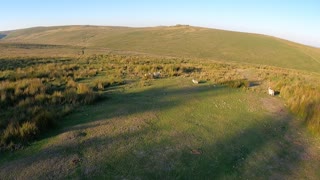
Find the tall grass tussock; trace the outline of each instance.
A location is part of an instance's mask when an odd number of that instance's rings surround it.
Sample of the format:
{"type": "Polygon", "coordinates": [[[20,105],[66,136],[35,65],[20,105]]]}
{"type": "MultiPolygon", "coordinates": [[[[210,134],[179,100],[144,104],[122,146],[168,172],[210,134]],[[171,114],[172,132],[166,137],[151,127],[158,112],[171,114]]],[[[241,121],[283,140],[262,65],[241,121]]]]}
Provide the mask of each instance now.
{"type": "MultiPolygon", "coordinates": [[[[162,72],[160,78],[173,78],[178,76],[191,79],[195,78],[201,82],[209,81],[218,85],[225,85],[232,88],[250,89],[250,83],[243,71],[254,69],[256,77],[267,83],[271,83],[275,90],[279,91],[281,96],[286,102],[291,111],[303,119],[311,130],[320,133],[320,85],[318,76],[310,73],[265,66],[224,63],[194,59],[162,57],[155,57],[143,55],[123,55],[109,54],[105,55],[93,55],[74,58],[15,58],[0,60],[1,65],[0,78],[0,146],[1,150],[16,149],[30,142],[49,130],[55,127],[63,117],[79,106],[91,104],[97,101],[103,92],[112,86],[122,85],[128,82],[140,81],[142,86],[150,85],[155,79],[144,75],[162,72]]],[[[264,86],[261,86],[261,92],[265,91],[264,86]]]]}

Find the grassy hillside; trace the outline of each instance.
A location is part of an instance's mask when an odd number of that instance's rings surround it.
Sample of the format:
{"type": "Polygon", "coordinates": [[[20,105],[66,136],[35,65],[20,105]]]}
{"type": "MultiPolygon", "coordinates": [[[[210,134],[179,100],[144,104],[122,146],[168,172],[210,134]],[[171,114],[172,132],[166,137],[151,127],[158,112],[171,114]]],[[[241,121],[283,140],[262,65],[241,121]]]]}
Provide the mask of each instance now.
{"type": "Polygon", "coordinates": [[[228,31],[188,26],[159,27],[149,28],[106,27],[92,26],[64,26],[60,27],[40,27],[13,31],[0,41],[10,42],[65,45],[82,46],[89,48],[106,48],[114,50],[131,51],[160,55],[177,56],[201,58],[212,59],[216,60],[271,65],[276,66],[311,71],[316,72],[320,72],[320,49],[309,47],[273,37],[263,35],[228,31]]]}
{"type": "Polygon", "coordinates": [[[124,179],[187,179],[191,177],[202,179],[291,179],[318,178],[317,168],[320,163],[314,158],[309,157],[310,139],[307,144],[304,139],[300,139],[303,133],[297,126],[292,126],[292,118],[287,112],[279,99],[240,90],[219,86],[209,83],[194,85],[189,78],[177,77],[150,81],[152,86],[140,86],[139,82],[107,90],[102,94],[109,99],[94,105],[81,107],[78,111],[64,118],[62,128],[27,148],[15,153],[7,153],[0,157],[0,178],[37,178],[70,179],[79,178],[124,179]],[[308,161],[302,158],[302,155],[308,157],[308,161]]]}
{"type": "MultiPolygon", "coordinates": [[[[243,65],[234,63],[219,63],[208,60],[160,57],[140,55],[123,55],[110,54],[89,56],[36,58],[0,58],[0,179],[41,179],[90,178],[95,177],[103,179],[186,179],[190,177],[220,179],[319,179],[319,149],[320,139],[312,136],[305,128],[305,124],[316,132],[320,132],[319,120],[320,88],[320,79],[317,74],[266,66],[243,65]],[[265,91],[269,85],[281,93],[275,97],[268,96],[265,91]],[[162,71],[159,78],[147,74],[158,71],[162,71]],[[202,83],[196,84],[192,83],[193,77],[202,83]],[[298,115],[294,117],[288,110],[292,110],[298,115]]],[[[38,44],[31,49],[54,49],[60,52],[60,46],[49,46],[38,44]]],[[[20,45],[10,44],[15,47],[20,45]]]]}

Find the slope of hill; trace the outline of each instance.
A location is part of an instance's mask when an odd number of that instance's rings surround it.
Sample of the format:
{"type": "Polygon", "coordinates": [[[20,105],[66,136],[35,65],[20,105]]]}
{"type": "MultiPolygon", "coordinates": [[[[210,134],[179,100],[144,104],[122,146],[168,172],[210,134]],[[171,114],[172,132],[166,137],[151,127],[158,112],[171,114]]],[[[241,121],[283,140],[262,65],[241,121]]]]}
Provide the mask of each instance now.
{"type": "MultiPolygon", "coordinates": [[[[190,177],[218,179],[319,179],[320,156],[319,151],[320,139],[312,136],[303,126],[307,125],[313,131],[320,132],[319,114],[320,102],[320,75],[274,67],[266,67],[236,63],[223,63],[202,59],[171,58],[159,56],[111,54],[105,55],[82,55],[64,58],[54,58],[50,51],[55,51],[59,55],[64,55],[65,50],[70,51],[71,45],[24,44],[14,43],[0,43],[0,179],[64,179],[68,178],[139,179],[186,179],[190,177]],[[13,49],[46,53],[48,58],[43,58],[41,53],[34,57],[29,57],[14,51],[7,52],[19,57],[7,58],[2,52],[13,49]],[[276,97],[266,95],[268,85],[278,92],[276,97]],[[151,74],[161,70],[160,78],[151,74]],[[199,80],[198,85],[192,82],[193,78],[199,80]],[[291,112],[296,113],[297,117],[292,116],[291,112]]],[[[290,43],[293,48],[300,48],[309,53],[309,48],[290,43]]],[[[75,46],[75,52],[82,48],[75,46]]],[[[120,27],[119,31],[129,31],[120,27]]],[[[316,50],[310,52],[316,54],[316,50]]]]}
{"type": "Polygon", "coordinates": [[[249,63],[269,65],[311,71],[316,72],[320,72],[320,49],[315,48],[264,35],[236,32],[196,27],[188,26],[155,27],[151,28],[108,27],[95,26],[61,26],[57,27],[39,27],[12,31],[4,38],[0,41],[9,42],[69,45],[84,46],[88,48],[107,48],[115,50],[128,51],[133,51],[161,55],[190,57],[211,59],[225,61],[249,63]]]}
{"type": "Polygon", "coordinates": [[[200,179],[303,179],[319,179],[318,167],[320,163],[317,159],[319,154],[308,149],[316,147],[312,138],[304,139],[305,131],[292,123],[296,122],[286,110],[280,99],[219,86],[214,86],[209,83],[194,85],[189,78],[177,77],[178,78],[159,79],[152,81],[152,86],[141,86],[137,83],[113,89],[113,93],[107,92],[109,99],[98,104],[83,107],[78,111],[67,116],[62,122],[61,128],[45,138],[18,152],[10,152],[0,156],[0,179],[45,179],[49,177],[53,179],[76,179],[80,178],[97,179],[115,179],[119,177],[127,179],[186,179],[193,177],[200,179]]]}

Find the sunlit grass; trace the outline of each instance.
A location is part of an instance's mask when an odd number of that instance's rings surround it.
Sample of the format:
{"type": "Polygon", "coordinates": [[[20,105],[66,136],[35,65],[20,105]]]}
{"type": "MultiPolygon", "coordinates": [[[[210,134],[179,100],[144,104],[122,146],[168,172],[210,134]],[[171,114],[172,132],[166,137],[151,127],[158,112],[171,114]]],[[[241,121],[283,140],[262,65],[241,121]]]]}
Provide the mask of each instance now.
{"type": "MultiPolygon", "coordinates": [[[[27,177],[35,175],[40,177],[42,173],[50,174],[49,170],[57,171],[58,166],[67,168],[71,170],[52,177],[89,177],[112,178],[116,177],[127,178],[187,178],[191,176],[197,178],[242,178],[272,177],[280,162],[294,164],[298,163],[294,154],[297,150],[291,141],[283,137],[289,127],[284,117],[276,117],[266,110],[261,100],[267,96],[247,92],[242,89],[234,89],[223,86],[218,86],[214,83],[206,83],[195,85],[188,79],[177,77],[167,79],[153,80],[151,86],[140,86],[137,82],[116,90],[110,94],[106,91],[107,100],[88,106],[83,106],[73,113],[64,118],[61,128],[51,137],[44,138],[39,144],[34,144],[6,159],[2,159],[2,163],[9,163],[14,160],[18,162],[26,158],[32,158],[35,166],[42,166],[41,170],[30,169],[23,163],[19,166],[27,168],[16,175],[18,177],[23,174],[27,177]],[[46,155],[56,159],[54,167],[45,159],[46,155]],[[292,154],[292,158],[283,158],[282,154],[292,154]]],[[[283,174],[291,171],[286,164],[276,171],[283,174]]]]}
{"type": "MultiPolygon", "coordinates": [[[[24,43],[31,44],[30,47],[37,51],[39,56],[44,54],[43,47],[54,56],[58,55],[52,49],[59,52],[61,56],[74,54],[75,55],[81,55],[83,46],[86,48],[85,53],[95,52],[104,53],[104,52],[117,51],[137,53],[145,53],[162,56],[186,57],[201,58],[226,62],[249,63],[276,66],[284,68],[289,68],[315,72],[320,72],[320,50],[316,48],[310,47],[280,39],[264,35],[228,31],[188,26],[157,27],[151,28],[102,27],[88,26],[67,26],[63,27],[49,27],[33,28],[15,31],[8,34],[2,41],[12,43],[10,47],[14,49],[20,54],[32,52],[22,52],[20,47],[28,46],[24,43]]],[[[8,54],[4,50],[1,54],[8,54]]]]}
{"type": "Polygon", "coordinates": [[[2,138],[12,140],[6,142],[7,147],[0,158],[1,174],[16,171],[9,176],[13,178],[22,177],[41,177],[45,174],[58,178],[68,177],[133,178],[180,178],[184,179],[193,176],[200,178],[246,178],[271,177],[278,173],[282,174],[293,173],[289,164],[300,167],[300,152],[305,148],[304,144],[293,142],[293,136],[298,136],[298,127],[290,127],[289,119],[294,119],[282,104],[286,102],[288,108],[306,123],[314,132],[318,132],[318,93],[318,75],[310,73],[273,67],[216,62],[194,59],[108,54],[66,59],[30,59],[30,64],[23,65],[28,60],[16,59],[7,59],[0,74],[1,84],[1,106],[9,110],[0,112],[2,138]],[[268,97],[266,91],[268,85],[281,93],[276,97],[268,97]],[[155,72],[161,72],[160,78],[144,75],[155,72]],[[98,101],[94,101],[97,94],[102,98],[98,101]],[[192,83],[192,79],[199,80],[199,84],[192,83]],[[59,166],[68,171],[60,171],[59,166]],[[253,81],[259,82],[252,86],[253,81]]]}

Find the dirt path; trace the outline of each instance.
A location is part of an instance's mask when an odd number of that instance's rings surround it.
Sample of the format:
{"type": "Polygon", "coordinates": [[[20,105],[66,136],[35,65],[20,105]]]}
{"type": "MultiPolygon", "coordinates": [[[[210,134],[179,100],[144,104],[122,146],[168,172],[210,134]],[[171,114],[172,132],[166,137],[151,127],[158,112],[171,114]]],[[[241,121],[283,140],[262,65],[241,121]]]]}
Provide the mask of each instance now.
{"type": "MultiPolygon", "coordinates": [[[[268,97],[263,99],[262,97],[261,102],[268,113],[272,114],[275,119],[280,119],[284,121],[288,124],[288,130],[285,134],[285,139],[288,143],[294,145],[290,148],[293,148],[291,152],[292,154],[276,160],[283,166],[289,170],[288,174],[281,174],[275,173],[271,179],[320,179],[320,173],[319,169],[320,165],[320,139],[310,134],[300,121],[289,112],[282,101],[282,100],[276,97],[268,97]],[[292,158],[293,155],[296,161],[300,162],[294,165],[290,163],[289,158],[292,158]]],[[[283,142],[279,142],[279,145],[285,148],[285,145],[281,144],[283,142]]]]}
{"type": "MultiPolygon", "coordinates": [[[[173,149],[168,143],[165,147],[152,146],[151,142],[161,135],[160,130],[154,124],[159,122],[165,124],[165,119],[175,119],[171,111],[165,111],[162,101],[158,102],[159,107],[168,114],[169,118],[165,115],[160,121],[157,115],[158,109],[149,109],[140,113],[130,114],[128,109],[135,109],[137,97],[145,101],[144,96],[135,96],[130,98],[134,106],[126,106],[121,103],[121,109],[111,111],[102,119],[70,127],[56,136],[40,149],[20,157],[0,166],[0,178],[13,179],[25,178],[56,179],[67,177],[91,176],[95,174],[105,174],[104,167],[121,169],[132,160],[146,159],[145,163],[151,163],[145,171],[154,168],[172,169],[175,161],[184,162],[182,157],[190,157],[188,153],[176,157],[167,155],[173,153],[179,154],[180,148],[187,144],[193,147],[191,141],[184,142],[185,139],[195,140],[194,131],[203,128],[205,132],[206,126],[199,126],[204,122],[199,121],[191,127],[195,130],[191,133],[181,133],[184,131],[177,126],[185,127],[185,121],[176,124],[177,132],[174,128],[172,133],[176,139],[181,136],[182,145],[178,144],[173,149]],[[151,146],[147,151],[135,147],[143,140],[151,146]],[[120,165],[113,161],[118,160],[125,162],[120,165]],[[165,162],[170,162],[168,166],[165,162]]],[[[250,92],[244,96],[250,100],[245,102],[252,102],[253,113],[260,110],[264,112],[258,117],[268,117],[265,121],[255,121],[258,125],[239,134],[235,137],[214,141],[212,147],[203,145],[206,152],[196,149],[191,149],[191,153],[197,157],[191,159],[202,158],[211,150],[215,156],[209,156],[221,161],[219,165],[230,162],[216,172],[223,174],[226,169],[233,170],[229,164],[235,164],[228,156],[238,158],[232,154],[239,153],[239,149],[246,153],[245,160],[253,164],[239,163],[248,166],[242,177],[264,179],[319,179],[320,175],[319,169],[320,165],[320,139],[310,135],[297,119],[291,115],[280,98],[250,92]],[[251,148],[249,141],[251,136],[262,134],[258,141],[264,141],[261,146],[258,142],[253,141],[257,148],[251,148]],[[227,153],[221,150],[224,146],[229,147],[224,149],[235,148],[227,153]],[[269,121],[279,121],[282,123],[273,123],[269,121]],[[255,160],[250,161],[249,156],[255,160]]],[[[196,102],[201,101],[199,91],[204,89],[189,88],[184,82],[179,82],[183,89],[178,92],[170,92],[175,97],[182,94],[188,99],[192,99],[191,104],[180,111],[191,116],[204,118],[199,114],[191,114],[193,109],[188,109],[196,102]]],[[[92,114],[99,112],[99,107],[95,106],[91,111],[85,111],[92,114]]],[[[201,142],[205,140],[199,135],[195,142],[201,142]]],[[[217,99],[214,95],[210,104],[217,103],[217,99]]],[[[229,90],[219,96],[230,96],[229,90]]],[[[102,105],[100,113],[104,114],[105,109],[102,105]]],[[[142,162],[135,164],[140,167],[144,167],[142,162]]],[[[200,163],[196,163],[192,165],[197,168],[200,163]]],[[[157,95],[164,94],[162,89],[157,95]]],[[[254,79],[254,75],[250,75],[250,80],[254,79]]],[[[166,135],[172,131],[163,131],[166,135]]],[[[247,116],[238,121],[251,117],[247,116]]],[[[115,99],[113,103],[120,103],[115,99]]],[[[168,104],[172,105],[172,99],[168,104]]],[[[209,166],[208,171],[213,170],[209,166]]],[[[125,178],[113,175],[121,179],[125,178]]],[[[214,163],[210,161],[208,165],[214,163]]],[[[199,160],[198,162],[207,163],[199,160]]],[[[239,171],[243,170],[239,167],[239,171]]],[[[150,171],[154,173],[158,171],[150,171]]]]}
{"type": "MultiPolygon", "coordinates": [[[[283,121],[288,125],[288,129],[285,135],[285,138],[288,144],[293,144],[291,154],[286,158],[276,160],[283,166],[289,170],[289,174],[279,174],[275,173],[271,179],[320,179],[320,138],[313,135],[306,129],[301,120],[291,114],[288,109],[284,104],[283,100],[278,97],[264,97],[266,98],[261,98],[260,102],[269,115],[273,116],[274,119],[283,121]],[[293,155],[299,163],[294,165],[290,164],[289,158],[292,158],[293,155]]],[[[250,69],[241,69],[237,71],[242,74],[248,81],[253,82],[260,82],[257,86],[250,87],[253,88],[257,88],[261,93],[265,90],[268,85],[260,79],[258,77],[254,71],[250,69]]],[[[287,148],[281,144],[282,142],[278,143],[285,148],[287,148]]]]}

